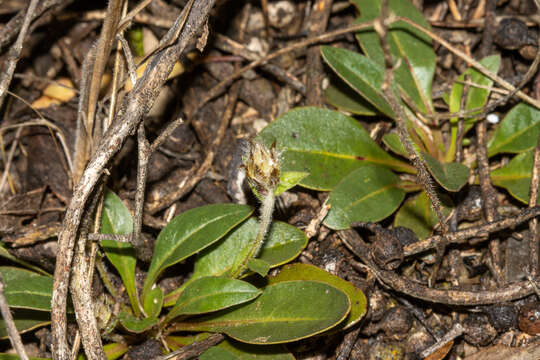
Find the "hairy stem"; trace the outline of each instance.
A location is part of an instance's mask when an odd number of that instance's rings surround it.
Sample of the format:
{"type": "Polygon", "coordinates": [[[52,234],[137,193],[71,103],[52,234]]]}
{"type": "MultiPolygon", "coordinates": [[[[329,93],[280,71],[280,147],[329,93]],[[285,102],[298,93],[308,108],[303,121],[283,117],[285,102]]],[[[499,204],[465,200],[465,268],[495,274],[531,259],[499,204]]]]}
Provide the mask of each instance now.
{"type": "Polygon", "coordinates": [[[272,221],[272,215],[275,203],[276,198],[273,191],[269,191],[267,195],[264,196],[261,206],[261,218],[259,223],[259,227],[256,238],[243,261],[241,265],[233,272],[232,277],[237,277],[241,275],[247,268],[248,261],[257,256],[263,244],[264,240],[272,221]]]}

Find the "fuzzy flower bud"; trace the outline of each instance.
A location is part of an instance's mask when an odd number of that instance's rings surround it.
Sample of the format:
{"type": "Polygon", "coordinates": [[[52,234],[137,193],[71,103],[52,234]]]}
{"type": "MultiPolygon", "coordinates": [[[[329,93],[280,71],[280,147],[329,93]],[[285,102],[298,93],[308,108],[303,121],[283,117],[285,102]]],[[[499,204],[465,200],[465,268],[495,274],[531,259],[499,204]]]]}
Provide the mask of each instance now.
{"type": "Polygon", "coordinates": [[[259,194],[263,196],[274,191],[280,182],[280,177],[279,154],[276,149],[276,144],[274,141],[269,150],[263,143],[256,141],[250,141],[250,145],[243,160],[243,165],[246,171],[246,174],[251,184],[259,194]]]}

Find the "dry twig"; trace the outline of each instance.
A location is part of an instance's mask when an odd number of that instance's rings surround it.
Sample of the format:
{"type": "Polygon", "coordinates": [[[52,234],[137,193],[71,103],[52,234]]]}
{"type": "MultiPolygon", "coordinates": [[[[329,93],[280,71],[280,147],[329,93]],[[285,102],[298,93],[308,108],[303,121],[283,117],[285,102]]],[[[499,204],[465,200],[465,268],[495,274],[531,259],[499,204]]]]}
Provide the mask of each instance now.
{"type": "MultiPolygon", "coordinates": [[[[206,20],[215,0],[197,1],[186,19],[186,25],[175,43],[158,52],[153,56],[145,72],[134,88],[125,99],[117,120],[112,125],[98,145],[82,176],[81,180],[75,188],[72,200],[69,206],[64,219],[64,227],[58,238],[58,253],[54,278],[51,315],[52,321],[52,346],[54,360],[70,360],[70,352],[67,342],[66,306],[67,294],[75,237],[79,230],[85,205],[92,192],[104,171],[107,164],[129,135],[135,131],[143,117],[150,109],[167,77],[189,41],[194,38],[199,30],[206,20]]],[[[175,33],[179,29],[172,28],[169,33],[175,33]]]]}

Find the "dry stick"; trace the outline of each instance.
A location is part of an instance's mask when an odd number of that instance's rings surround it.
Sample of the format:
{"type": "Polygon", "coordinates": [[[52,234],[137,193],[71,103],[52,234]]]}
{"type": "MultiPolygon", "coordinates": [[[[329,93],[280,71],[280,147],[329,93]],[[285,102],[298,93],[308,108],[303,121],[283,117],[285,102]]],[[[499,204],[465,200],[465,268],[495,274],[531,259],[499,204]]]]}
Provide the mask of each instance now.
{"type": "Polygon", "coordinates": [[[343,340],[336,350],[337,355],[335,360],[348,360],[355,343],[362,328],[358,326],[356,329],[351,331],[344,335],[343,340]]]}
{"type": "Polygon", "coordinates": [[[216,345],[225,339],[224,335],[220,334],[214,334],[201,341],[192,343],[166,355],[156,357],[152,360],[186,360],[194,358],[199,356],[211,347],[216,345]]]}
{"type": "MultiPolygon", "coordinates": [[[[73,196],[64,219],[64,227],[58,238],[58,249],[53,288],[51,319],[53,360],[70,360],[70,353],[67,341],[66,306],[71,264],[73,257],[74,240],[78,232],[85,205],[95,186],[103,173],[108,162],[119,149],[128,136],[134,132],[144,115],[148,112],[176,62],[184,50],[188,42],[195,37],[197,32],[206,20],[216,0],[202,0],[195,3],[187,19],[186,25],[180,34],[177,43],[160,51],[153,56],[143,75],[125,99],[117,120],[106,133],[100,142],[78,184],[75,188],[73,196]]],[[[171,29],[172,33],[177,29],[171,29]]]]}
{"type": "Polygon", "coordinates": [[[5,285],[1,273],[0,276],[0,311],[4,320],[6,328],[10,341],[12,345],[15,349],[19,357],[23,360],[27,360],[29,359],[27,355],[20,336],[17,329],[8,304],[5,297],[4,292],[5,285]]]}
{"type": "MultiPolygon", "coordinates": [[[[0,50],[10,43],[17,35],[19,33],[25,18],[25,10],[20,10],[15,16],[10,19],[8,23],[3,26],[0,38],[0,50]]],[[[72,2],[72,0],[41,0],[37,6],[35,12],[35,19],[42,16],[45,12],[55,6],[60,5],[65,6],[72,2]]]]}
{"type": "Polygon", "coordinates": [[[110,0],[107,9],[107,15],[104,20],[99,38],[85,59],[83,66],[83,72],[81,84],[81,92],[78,111],[76,136],[75,145],[75,167],[73,177],[75,183],[79,181],[95,146],[101,137],[102,132],[100,127],[95,125],[95,118],[102,76],[112,47],[116,31],[120,18],[123,0],[110,0]]]}
{"type": "MultiPolygon", "coordinates": [[[[75,248],[75,254],[72,266],[72,277],[70,286],[74,308],[79,330],[80,336],[86,356],[90,360],[105,360],[106,358],[102,343],[101,336],[94,313],[94,300],[92,295],[91,284],[92,279],[88,274],[93,273],[86,255],[86,245],[92,216],[99,204],[102,196],[103,188],[103,180],[101,184],[97,186],[85,211],[86,215],[82,221],[75,248]]],[[[76,341],[71,353],[72,355],[77,354],[79,345],[76,341]]]]}
{"type": "MultiPolygon", "coordinates": [[[[539,238],[537,225],[538,221],[535,217],[529,221],[529,257],[530,261],[529,268],[530,275],[534,278],[538,275],[538,240],[539,238]]],[[[528,205],[531,209],[536,206],[538,197],[538,191],[540,172],[540,133],[536,145],[534,152],[534,156],[533,167],[531,173],[530,196],[528,205]]]]}
{"type": "Polygon", "coordinates": [[[492,291],[475,291],[447,290],[432,288],[398,275],[393,272],[379,269],[370,257],[371,249],[360,237],[354,230],[346,230],[337,232],[344,243],[354,254],[360,258],[365,265],[352,263],[353,266],[362,270],[367,266],[381,284],[393,290],[407,295],[416,298],[431,302],[450,305],[471,306],[484,305],[510,301],[526,297],[534,292],[533,286],[530,281],[522,281],[510,284],[492,291]]]}
{"type": "Polygon", "coordinates": [[[16,41],[9,51],[6,57],[6,64],[0,77],[0,108],[1,108],[14,73],[18,61],[20,57],[25,39],[31,22],[35,15],[36,8],[39,1],[37,0],[31,0],[26,12],[21,28],[20,32],[16,41]]]}
{"type": "MultiPolygon", "coordinates": [[[[480,226],[476,226],[449,233],[447,234],[446,239],[447,242],[456,244],[465,243],[471,238],[476,237],[484,237],[490,233],[513,227],[527,221],[540,215],[540,206],[534,206],[536,207],[527,208],[521,211],[519,215],[507,218],[480,226]]],[[[435,235],[421,241],[405,246],[403,250],[404,252],[404,256],[411,256],[438,247],[443,237],[440,235],[435,235]]]]}
{"type": "MultiPolygon", "coordinates": [[[[462,142],[464,134],[464,118],[458,118],[458,122],[457,127],[458,125],[456,140],[455,160],[456,162],[461,163],[463,155],[463,149],[462,142]]],[[[470,86],[468,82],[463,85],[463,90],[460,101],[460,110],[465,109],[466,103],[468,97],[470,86]]],[[[465,80],[470,80],[470,75],[466,73],[465,80]]]]}
{"type": "MultiPolygon", "coordinates": [[[[386,0],[383,0],[381,7],[381,18],[374,22],[374,27],[380,40],[385,60],[385,78],[382,86],[383,96],[390,105],[396,117],[398,133],[401,141],[408,152],[410,161],[413,163],[417,171],[417,178],[423,186],[440,223],[443,239],[448,232],[448,227],[446,223],[441,204],[432,183],[431,176],[427,170],[421,157],[412,144],[408,131],[404,112],[393,90],[392,84],[394,83],[393,68],[394,66],[389,45],[386,39],[387,33],[387,29],[383,21],[386,17],[388,9],[386,0]]],[[[434,284],[445,250],[445,242],[442,241],[437,248],[437,261],[433,269],[430,279],[430,284],[434,284]]]]}
{"type": "Polygon", "coordinates": [[[7,160],[5,164],[4,169],[1,180],[0,181],[0,192],[2,192],[8,177],[10,168],[12,163],[16,147],[17,147],[23,127],[19,127],[16,132],[15,137],[15,138],[12,143],[9,151],[8,154],[7,160]]]}
{"type": "MultiPolygon", "coordinates": [[[[486,131],[487,125],[485,119],[482,119],[476,123],[477,145],[477,159],[479,179],[484,213],[486,222],[491,223],[498,220],[497,207],[497,194],[491,182],[487,149],[487,136],[486,131]]],[[[504,283],[500,250],[500,241],[497,239],[491,239],[489,246],[490,253],[492,262],[491,267],[498,284],[504,283]]]]}
{"type": "Polygon", "coordinates": [[[146,262],[150,261],[152,254],[151,250],[145,245],[141,232],[144,213],[144,203],[147,175],[148,162],[150,157],[183,121],[180,117],[169,124],[154,141],[151,146],[148,142],[145,135],[144,125],[143,121],[139,126],[138,133],[138,158],[137,181],[137,186],[135,198],[135,209],[133,230],[130,242],[135,249],[137,258],[146,262]]]}
{"type": "Polygon", "coordinates": [[[444,336],[433,345],[424,350],[420,355],[423,360],[445,345],[456,338],[462,335],[465,330],[459,323],[455,323],[451,330],[447,332],[444,336]]]}
{"type": "MultiPolygon", "coordinates": [[[[307,91],[306,102],[307,105],[319,106],[323,106],[323,93],[322,82],[325,76],[324,70],[320,53],[320,46],[313,46],[307,50],[306,59],[306,71],[307,75],[306,80],[306,87],[307,91]]],[[[308,36],[317,36],[324,32],[326,28],[332,5],[333,0],[316,0],[313,5],[309,20],[308,21],[308,36]]]]}
{"type": "MultiPolygon", "coordinates": [[[[242,57],[247,60],[254,61],[260,59],[260,55],[250,50],[245,46],[221,34],[215,34],[215,39],[213,46],[223,51],[242,57]]],[[[260,66],[262,70],[269,73],[279,80],[291,86],[295,90],[304,95],[306,94],[306,86],[299,80],[295,76],[278,66],[273,64],[264,64],[260,66]]]]}
{"type": "MultiPolygon", "coordinates": [[[[79,102],[75,151],[75,167],[73,175],[74,182],[78,182],[94,149],[94,144],[98,143],[103,133],[103,124],[95,120],[101,80],[113,44],[115,32],[121,15],[123,0],[110,0],[107,9],[107,15],[102,26],[100,37],[86,58],[83,68],[83,81],[81,81],[81,97],[79,102]]],[[[101,190],[94,194],[92,204],[86,211],[87,215],[80,230],[73,261],[71,288],[72,297],[81,340],[86,354],[89,360],[102,360],[106,359],[97,322],[95,318],[91,285],[93,279],[88,275],[93,272],[89,264],[94,262],[92,258],[88,259],[86,255],[86,245],[88,232],[89,219],[100,202],[101,190]]],[[[71,352],[72,357],[77,355],[81,343],[76,341],[71,352]]],[[[96,244],[92,243],[92,253],[96,252],[96,244]]]]}

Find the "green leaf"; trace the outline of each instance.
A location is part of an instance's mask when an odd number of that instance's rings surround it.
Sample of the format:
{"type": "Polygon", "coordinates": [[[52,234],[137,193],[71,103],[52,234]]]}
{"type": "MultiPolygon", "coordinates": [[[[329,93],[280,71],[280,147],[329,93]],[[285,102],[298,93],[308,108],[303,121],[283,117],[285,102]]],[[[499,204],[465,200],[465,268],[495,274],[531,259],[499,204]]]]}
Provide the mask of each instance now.
{"type": "Polygon", "coordinates": [[[351,173],[340,182],[330,194],[328,202],[331,206],[329,213],[324,221],[325,225],[336,230],[349,228],[351,223],[359,221],[374,222],[381,220],[392,214],[398,208],[405,196],[405,192],[396,186],[400,183],[399,177],[387,169],[374,166],[364,166],[357,169],[351,173]]]}
{"type": "Polygon", "coordinates": [[[188,331],[201,331],[222,332],[239,341],[256,344],[272,344],[296,341],[319,333],[334,327],[346,317],[350,309],[350,303],[346,294],[334,287],[321,282],[309,281],[290,281],[267,286],[259,297],[246,305],[227,310],[189,322],[175,324],[176,328],[188,331]]]}
{"type": "Polygon", "coordinates": [[[127,344],[119,343],[111,343],[104,345],[104,350],[107,357],[107,360],[114,360],[119,358],[126,353],[129,349],[128,345],[127,344]]]}
{"type": "MultiPolygon", "coordinates": [[[[506,166],[492,171],[491,176],[492,181],[495,186],[499,186],[504,188],[515,198],[524,203],[528,204],[529,200],[529,196],[531,179],[531,174],[533,166],[533,150],[515,156],[506,166]]],[[[540,198],[536,203],[540,205],[540,198]]]]}
{"type": "Polygon", "coordinates": [[[21,260],[14,256],[7,250],[5,246],[7,246],[2,242],[0,242],[0,256],[13,262],[21,265],[31,270],[46,276],[53,276],[44,270],[32,264],[25,261],[21,260]]]}
{"type": "Polygon", "coordinates": [[[163,306],[164,296],[163,291],[159,286],[155,286],[148,294],[144,299],[143,307],[145,312],[148,317],[158,317],[160,313],[163,306]]]}
{"type": "Polygon", "coordinates": [[[165,320],[167,322],[181,315],[191,315],[207,313],[228,308],[232,306],[244,303],[253,299],[260,295],[262,291],[250,284],[244,281],[225,277],[204,277],[195,280],[188,285],[181,294],[176,303],[167,316],[165,320]]]}
{"type": "Polygon", "coordinates": [[[114,192],[107,190],[104,197],[103,212],[100,232],[104,234],[130,234],[133,230],[133,221],[129,211],[122,201],[114,192]]]}
{"type": "Polygon", "coordinates": [[[381,149],[370,137],[367,131],[355,120],[338,112],[314,107],[293,109],[270,124],[260,133],[259,138],[268,146],[276,140],[278,151],[284,151],[280,162],[282,171],[296,171],[309,172],[310,175],[300,182],[302,186],[319,190],[331,190],[344,177],[356,168],[369,163],[375,164],[401,171],[415,173],[414,168],[408,164],[394,158],[381,149]]]}
{"type": "Polygon", "coordinates": [[[227,359],[236,360],[295,360],[294,356],[280,345],[273,345],[261,346],[241,343],[227,339],[216,346],[210,348],[200,356],[200,360],[223,360],[227,359]]]}
{"type": "MultiPolygon", "coordinates": [[[[119,358],[126,353],[129,349],[129,348],[127,344],[117,343],[110,343],[103,346],[107,359],[108,360],[114,360],[119,358]]],[[[77,358],[79,360],[86,360],[87,358],[84,354],[80,354],[77,358]]]]}
{"type": "Polygon", "coordinates": [[[6,300],[11,308],[20,308],[44,311],[50,311],[52,294],[53,281],[52,277],[40,275],[23,269],[12,267],[0,267],[0,272],[4,281],[5,289],[4,291],[6,300]]]}
{"type": "MultiPolygon", "coordinates": [[[[132,306],[136,316],[140,315],[135,279],[136,258],[134,250],[130,243],[110,240],[105,240],[100,243],[108,259],[118,272],[121,277],[132,306]]],[[[103,211],[101,223],[100,233],[105,234],[119,234],[126,235],[132,233],[133,229],[133,221],[130,213],[128,209],[117,195],[111,191],[107,190],[104,197],[103,211]]]]}
{"type": "Polygon", "coordinates": [[[457,192],[466,184],[469,176],[469,168],[463,164],[454,162],[448,163],[442,163],[427,153],[422,153],[425,162],[429,171],[437,182],[445,189],[452,192],[457,192]]]}
{"type": "Polygon", "coordinates": [[[159,323],[159,319],[155,317],[148,317],[141,319],[137,318],[130,314],[124,312],[119,315],[119,319],[122,326],[129,332],[137,334],[142,333],[150,329],[159,323]]]}
{"type": "MultiPolygon", "coordinates": [[[[430,202],[425,191],[423,191],[417,196],[406,200],[403,205],[397,213],[394,220],[394,227],[402,226],[411,229],[418,237],[421,240],[431,235],[434,227],[438,222],[437,217],[431,206],[430,202]]],[[[443,206],[443,213],[446,217],[451,211],[451,203],[447,196],[439,196],[440,199],[443,206]]]]}
{"type": "Polygon", "coordinates": [[[326,102],[340,110],[357,115],[370,116],[376,116],[379,112],[370,103],[352,89],[345,82],[335,79],[331,83],[324,91],[326,102]]]}
{"type": "Polygon", "coordinates": [[[268,273],[270,269],[270,264],[267,262],[263,260],[259,259],[250,259],[247,265],[249,270],[254,272],[258,274],[263,277],[265,277],[268,273]]]}
{"type": "Polygon", "coordinates": [[[281,172],[280,177],[280,181],[274,193],[277,197],[278,196],[300,183],[303,179],[310,174],[306,172],[288,171],[286,172],[281,172]]]}
{"type": "MultiPolygon", "coordinates": [[[[0,353],[0,360],[20,360],[20,357],[17,355],[4,353],[0,353]]],[[[33,357],[29,357],[30,360],[52,360],[48,358],[41,358],[33,357]]]]}
{"type": "MultiPolygon", "coordinates": [[[[461,100],[465,86],[462,82],[455,81],[452,88],[450,95],[447,95],[446,100],[449,106],[450,112],[458,112],[461,110],[471,110],[483,107],[487,102],[490,92],[486,89],[471,85],[468,91],[464,109],[461,109],[461,100]]],[[[458,117],[450,119],[451,131],[451,136],[450,145],[445,158],[449,162],[454,160],[457,148],[458,134],[458,117]]],[[[463,74],[458,77],[458,80],[463,81],[466,75],[469,75],[471,82],[489,88],[493,83],[493,81],[475,69],[469,68],[463,74]]],[[[500,55],[493,55],[483,59],[479,62],[492,72],[497,74],[500,64],[500,55]]],[[[464,134],[474,125],[475,117],[464,120],[464,134]]]]}
{"type": "MultiPolygon", "coordinates": [[[[254,218],[250,218],[239,226],[222,240],[201,252],[195,263],[194,272],[190,281],[206,276],[227,276],[233,270],[237,268],[245,257],[251,242],[255,239],[259,225],[258,221],[254,218]]],[[[290,261],[300,254],[307,244],[308,240],[304,232],[295,227],[283,222],[278,221],[274,221],[271,226],[258,258],[269,263],[271,268],[281,265],[290,261]]],[[[181,286],[179,289],[168,294],[165,299],[165,306],[172,306],[183,289],[181,286]]]]}
{"type": "Polygon", "coordinates": [[[162,271],[211,245],[225,235],[233,228],[249,216],[253,211],[249,206],[234,204],[215,204],[200,207],[186,211],[173,219],[159,234],[155,244],[154,253],[143,289],[143,300],[145,298],[162,271]]]}
{"type": "Polygon", "coordinates": [[[347,329],[358,323],[367,312],[367,300],[365,294],[351,283],[337,276],[331,274],[313,265],[298,263],[284,266],[278,275],[269,278],[269,285],[285,281],[300,280],[310,280],[322,282],[335,287],[347,294],[351,303],[351,310],[345,321],[340,324],[340,329],[347,329]]]}
{"type": "Polygon", "coordinates": [[[383,136],[382,141],[387,145],[389,149],[395,153],[404,157],[407,158],[409,157],[408,153],[401,141],[398,134],[394,133],[388,133],[383,136]]]}
{"type": "Polygon", "coordinates": [[[390,106],[384,98],[382,87],[384,80],[384,68],[365,56],[345,49],[327,46],[321,46],[321,53],[323,58],[339,77],[366,100],[368,101],[370,105],[389,117],[394,119],[394,114],[390,106]]]}
{"type": "Polygon", "coordinates": [[[136,26],[128,30],[129,42],[130,47],[132,51],[133,51],[135,56],[142,57],[145,53],[144,48],[143,31],[142,27],[136,26]]]}
{"type": "MultiPolygon", "coordinates": [[[[242,343],[230,339],[226,339],[216,346],[212,347],[206,352],[201,355],[200,359],[205,360],[222,360],[230,358],[236,360],[294,360],[294,357],[285,349],[283,345],[268,345],[262,346],[242,343]]],[[[175,351],[187,345],[204,340],[210,336],[210,333],[201,333],[194,336],[167,336],[165,340],[172,351],[175,351]]]]}
{"type": "Polygon", "coordinates": [[[524,103],[520,103],[509,111],[496,130],[488,144],[488,155],[490,157],[499,153],[519,153],[533,149],[536,145],[538,140],[538,136],[540,132],[540,110],[524,103]]]}
{"type": "MultiPolygon", "coordinates": [[[[405,22],[400,21],[392,24],[387,38],[391,52],[395,59],[402,59],[401,64],[395,71],[394,75],[397,83],[402,90],[416,105],[420,111],[425,112],[432,110],[431,92],[433,76],[435,72],[436,59],[431,43],[430,37],[405,22]]],[[[371,31],[362,31],[356,34],[358,40],[365,54],[383,69],[385,66],[384,56],[378,36],[372,29],[371,31]]],[[[429,25],[422,14],[407,0],[389,0],[388,4],[390,12],[398,16],[405,17],[425,28],[430,29],[429,25]]],[[[380,16],[381,8],[381,0],[350,0],[359,9],[360,15],[356,22],[365,22],[370,21],[380,16]]]]}
{"type": "MultiPolygon", "coordinates": [[[[15,325],[19,333],[24,333],[35,329],[39,327],[45,326],[50,324],[50,315],[48,312],[31,310],[27,309],[10,309],[14,320],[15,325]]],[[[6,329],[4,320],[0,318],[0,339],[8,338],[8,334],[6,329]]]]}
{"type": "MultiPolygon", "coordinates": [[[[461,110],[471,110],[485,106],[487,102],[489,94],[488,88],[493,84],[493,81],[477,70],[473,68],[468,68],[464,73],[460,75],[454,83],[448,100],[449,108],[450,112],[458,112],[461,110]],[[466,75],[470,75],[470,82],[482,86],[487,88],[481,88],[471,85],[468,91],[464,109],[461,109],[461,100],[465,85],[460,81],[464,81],[466,75]]],[[[500,65],[500,55],[494,55],[483,58],[480,63],[493,73],[497,73],[500,65]]],[[[457,117],[451,120],[457,122],[457,117]]]]}

